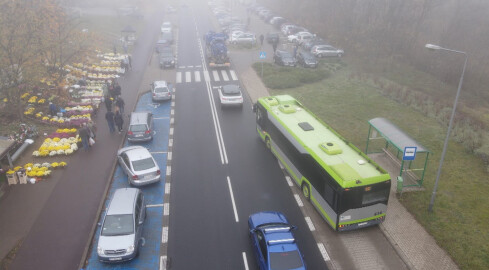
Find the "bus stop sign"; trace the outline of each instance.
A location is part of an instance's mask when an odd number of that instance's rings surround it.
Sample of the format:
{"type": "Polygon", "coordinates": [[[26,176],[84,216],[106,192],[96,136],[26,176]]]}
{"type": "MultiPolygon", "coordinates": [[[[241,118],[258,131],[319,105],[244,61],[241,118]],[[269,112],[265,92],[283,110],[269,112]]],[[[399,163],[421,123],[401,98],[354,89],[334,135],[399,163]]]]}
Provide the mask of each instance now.
{"type": "Polygon", "coordinates": [[[414,160],[416,155],[417,147],[405,147],[404,149],[403,160],[407,160],[410,161],[414,160]]]}

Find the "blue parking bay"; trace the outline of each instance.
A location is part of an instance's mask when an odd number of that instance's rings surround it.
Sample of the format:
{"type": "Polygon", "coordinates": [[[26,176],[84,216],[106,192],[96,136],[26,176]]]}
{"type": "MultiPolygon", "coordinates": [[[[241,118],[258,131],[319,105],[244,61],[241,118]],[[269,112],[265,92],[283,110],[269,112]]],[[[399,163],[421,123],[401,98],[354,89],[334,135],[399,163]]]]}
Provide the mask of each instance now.
{"type": "MultiPolygon", "coordinates": [[[[157,183],[146,186],[139,187],[144,194],[147,207],[147,215],[143,229],[144,245],[140,247],[140,253],[138,257],[131,261],[118,264],[106,264],[98,261],[97,250],[97,246],[100,230],[100,226],[97,227],[91,246],[91,251],[86,269],[159,269],[159,262],[160,248],[162,237],[163,201],[167,163],[168,140],[169,136],[170,123],[171,101],[159,103],[153,103],[151,100],[151,92],[141,96],[137,104],[135,111],[148,111],[153,113],[155,134],[153,141],[137,144],[148,148],[152,154],[161,170],[161,181],[157,183]]],[[[117,165],[109,192],[105,202],[105,208],[106,208],[116,189],[130,187],[127,177],[119,165],[117,165]]],[[[101,223],[106,212],[102,211],[99,221],[101,223]]],[[[123,146],[134,145],[126,141],[123,146]]]]}

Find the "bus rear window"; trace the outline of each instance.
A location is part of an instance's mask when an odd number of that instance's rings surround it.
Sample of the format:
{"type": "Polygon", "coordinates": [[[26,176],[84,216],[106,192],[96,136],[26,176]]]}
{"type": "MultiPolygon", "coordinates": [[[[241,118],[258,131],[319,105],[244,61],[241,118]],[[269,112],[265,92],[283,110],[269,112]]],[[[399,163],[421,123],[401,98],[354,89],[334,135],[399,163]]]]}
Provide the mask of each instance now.
{"type": "Polygon", "coordinates": [[[366,192],[363,195],[362,200],[362,204],[363,206],[370,205],[375,203],[387,201],[389,193],[389,189],[384,189],[382,190],[381,190],[366,192]]]}

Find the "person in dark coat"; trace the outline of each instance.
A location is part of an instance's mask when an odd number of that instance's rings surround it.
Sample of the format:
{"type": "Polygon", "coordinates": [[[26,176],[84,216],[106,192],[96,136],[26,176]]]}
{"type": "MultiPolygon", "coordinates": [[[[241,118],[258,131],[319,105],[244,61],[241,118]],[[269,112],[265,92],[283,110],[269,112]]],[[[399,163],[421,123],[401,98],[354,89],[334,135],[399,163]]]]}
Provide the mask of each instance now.
{"type": "Polygon", "coordinates": [[[56,116],[58,110],[57,109],[56,105],[51,102],[49,104],[49,111],[51,116],[56,116]]]}
{"type": "Polygon", "coordinates": [[[115,131],[115,127],[114,114],[112,111],[107,111],[105,117],[107,121],[109,128],[109,130],[111,134],[115,131]]]}
{"type": "Polygon", "coordinates": [[[113,97],[114,99],[121,95],[121,85],[120,87],[119,83],[115,82],[114,89],[114,95],[113,97]]]}
{"type": "Polygon", "coordinates": [[[262,33],[259,38],[260,40],[261,46],[263,46],[264,36],[262,33]]]}
{"type": "Polygon", "coordinates": [[[107,111],[111,111],[112,109],[112,101],[110,95],[108,95],[104,97],[104,102],[106,106],[107,110],[107,111]]]}
{"type": "Polygon", "coordinates": [[[118,129],[119,134],[121,134],[124,120],[123,119],[122,114],[118,111],[117,110],[114,116],[114,121],[118,129]]]}
{"type": "Polygon", "coordinates": [[[118,96],[115,102],[115,104],[122,115],[124,113],[124,109],[125,103],[121,96],[118,96]]]}
{"type": "Polygon", "coordinates": [[[86,123],[83,123],[82,127],[78,130],[79,134],[80,137],[82,141],[83,148],[86,152],[89,148],[89,142],[90,132],[86,125],[86,123]]]}
{"type": "Polygon", "coordinates": [[[273,50],[275,54],[278,44],[277,40],[276,42],[275,40],[272,44],[273,50]]]}

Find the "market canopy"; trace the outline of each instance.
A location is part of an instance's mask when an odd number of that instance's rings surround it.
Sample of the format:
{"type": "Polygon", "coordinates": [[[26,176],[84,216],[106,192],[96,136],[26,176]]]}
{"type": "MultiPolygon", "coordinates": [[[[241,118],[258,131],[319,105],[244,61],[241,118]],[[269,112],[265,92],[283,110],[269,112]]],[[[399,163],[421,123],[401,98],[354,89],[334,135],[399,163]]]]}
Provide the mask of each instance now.
{"type": "Polygon", "coordinates": [[[10,162],[10,158],[9,153],[11,151],[15,144],[15,141],[11,140],[9,140],[5,137],[0,137],[0,160],[2,160],[6,157],[8,157],[9,159],[9,164],[10,162]]]}

